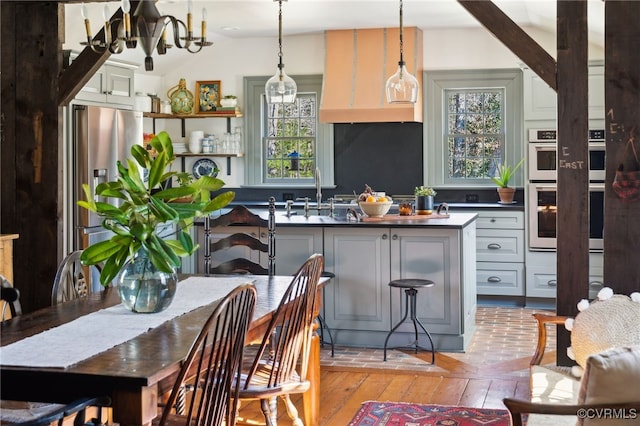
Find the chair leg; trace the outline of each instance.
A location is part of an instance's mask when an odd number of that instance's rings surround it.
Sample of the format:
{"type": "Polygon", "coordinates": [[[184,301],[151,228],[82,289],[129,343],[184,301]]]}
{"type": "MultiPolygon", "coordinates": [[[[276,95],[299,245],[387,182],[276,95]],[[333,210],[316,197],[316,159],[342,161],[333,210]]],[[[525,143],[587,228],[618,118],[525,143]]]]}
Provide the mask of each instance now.
{"type": "Polygon", "coordinates": [[[285,403],[286,408],[289,416],[292,421],[293,426],[304,426],[304,424],[300,418],[299,419],[299,414],[297,409],[291,400],[289,394],[284,394],[286,395],[282,395],[282,398],[285,403]]]}
{"type": "MultiPolygon", "coordinates": [[[[409,311],[409,306],[406,306],[405,312],[403,317],[391,330],[387,335],[385,340],[384,347],[384,354],[383,361],[387,361],[387,347],[388,341],[391,336],[395,330],[401,326],[405,321],[408,315],[409,311]]],[[[409,301],[408,300],[408,294],[406,297],[406,304],[408,305],[409,301]]]]}
{"type": "Polygon", "coordinates": [[[277,426],[277,409],[276,412],[276,417],[274,420],[273,415],[271,408],[271,400],[274,398],[269,398],[271,399],[261,399],[261,407],[265,420],[267,426],[277,426]]]}

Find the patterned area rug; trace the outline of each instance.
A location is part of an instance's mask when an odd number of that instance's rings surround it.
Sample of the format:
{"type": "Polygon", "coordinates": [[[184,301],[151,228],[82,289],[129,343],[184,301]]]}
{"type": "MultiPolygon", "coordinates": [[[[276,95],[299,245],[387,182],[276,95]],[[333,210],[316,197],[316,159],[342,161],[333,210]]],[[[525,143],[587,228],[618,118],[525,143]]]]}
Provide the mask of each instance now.
{"type": "Polygon", "coordinates": [[[349,425],[350,426],[441,426],[475,426],[479,425],[506,426],[510,425],[510,418],[507,410],[495,409],[486,409],[452,406],[432,405],[392,402],[380,402],[370,401],[363,403],[361,408],[349,425]]]}

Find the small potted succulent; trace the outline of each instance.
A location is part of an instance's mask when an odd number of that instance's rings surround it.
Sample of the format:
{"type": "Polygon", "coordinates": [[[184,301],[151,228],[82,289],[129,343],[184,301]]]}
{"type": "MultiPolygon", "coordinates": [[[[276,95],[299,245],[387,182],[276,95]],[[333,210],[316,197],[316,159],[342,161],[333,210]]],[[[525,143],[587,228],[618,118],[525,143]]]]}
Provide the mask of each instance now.
{"type": "Polygon", "coordinates": [[[223,107],[228,107],[228,108],[237,106],[237,97],[234,95],[225,95],[220,101],[220,105],[223,107]]]}
{"type": "Polygon", "coordinates": [[[491,180],[498,186],[497,190],[500,199],[500,203],[505,204],[512,204],[515,194],[515,188],[509,186],[510,181],[513,177],[516,171],[520,168],[524,161],[524,157],[513,167],[505,163],[498,165],[494,176],[490,176],[491,180]]]}
{"type": "Polygon", "coordinates": [[[415,202],[415,206],[416,214],[421,215],[428,215],[432,214],[434,207],[434,198],[437,193],[432,187],[424,186],[419,186],[414,189],[415,202]]]}

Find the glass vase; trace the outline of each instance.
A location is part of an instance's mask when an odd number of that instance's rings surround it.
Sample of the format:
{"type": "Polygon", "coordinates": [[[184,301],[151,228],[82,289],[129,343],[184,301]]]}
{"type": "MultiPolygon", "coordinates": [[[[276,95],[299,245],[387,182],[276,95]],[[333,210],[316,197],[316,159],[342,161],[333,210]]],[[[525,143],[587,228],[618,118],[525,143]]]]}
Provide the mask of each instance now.
{"type": "Polygon", "coordinates": [[[132,260],[126,263],[118,276],[117,283],[118,292],[123,305],[128,309],[137,313],[152,313],[164,311],[171,303],[176,292],[178,277],[176,272],[168,273],[157,269],[152,263],[145,250],[140,250],[132,260]]]}

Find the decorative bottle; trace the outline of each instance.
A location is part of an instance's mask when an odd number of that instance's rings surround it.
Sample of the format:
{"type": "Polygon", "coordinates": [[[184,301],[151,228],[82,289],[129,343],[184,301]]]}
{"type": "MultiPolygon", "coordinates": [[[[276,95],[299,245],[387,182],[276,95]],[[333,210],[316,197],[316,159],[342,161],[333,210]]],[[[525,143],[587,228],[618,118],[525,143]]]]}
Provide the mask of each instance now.
{"type": "Polygon", "coordinates": [[[173,114],[179,114],[181,115],[193,113],[194,101],[194,94],[186,88],[186,79],[180,79],[178,85],[173,87],[167,92],[167,96],[170,98],[171,110],[173,114]]]}

